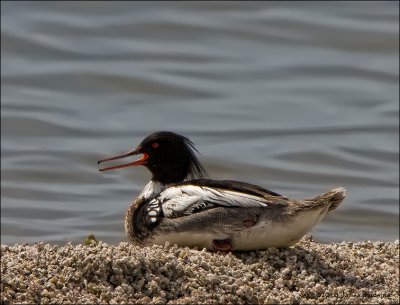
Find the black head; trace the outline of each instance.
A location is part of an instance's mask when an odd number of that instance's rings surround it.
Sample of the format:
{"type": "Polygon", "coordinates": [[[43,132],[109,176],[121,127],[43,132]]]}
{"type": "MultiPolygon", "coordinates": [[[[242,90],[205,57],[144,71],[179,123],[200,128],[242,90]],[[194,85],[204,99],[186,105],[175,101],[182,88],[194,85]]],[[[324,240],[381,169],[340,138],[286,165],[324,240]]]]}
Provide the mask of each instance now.
{"type": "Polygon", "coordinates": [[[162,131],[153,133],[147,137],[133,150],[127,153],[98,161],[98,164],[105,161],[113,160],[139,154],[143,154],[142,158],[131,163],[100,169],[101,171],[137,165],[144,165],[150,170],[153,176],[152,180],[166,184],[180,182],[188,178],[202,178],[207,176],[206,170],[202,167],[195,154],[196,149],[193,144],[188,138],[172,132],[162,131]]]}

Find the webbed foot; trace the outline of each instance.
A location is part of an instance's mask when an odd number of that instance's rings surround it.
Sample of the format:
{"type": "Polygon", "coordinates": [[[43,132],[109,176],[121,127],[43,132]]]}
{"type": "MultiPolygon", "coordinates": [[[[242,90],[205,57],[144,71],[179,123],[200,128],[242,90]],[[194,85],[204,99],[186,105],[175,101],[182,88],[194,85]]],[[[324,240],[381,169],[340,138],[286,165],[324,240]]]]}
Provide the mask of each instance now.
{"type": "Polygon", "coordinates": [[[233,247],[231,243],[231,239],[227,238],[229,239],[217,240],[219,239],[214,239],[212,242],[212,246],[214,250],[221,251],[232,251],[233,249],[233,247]]]}

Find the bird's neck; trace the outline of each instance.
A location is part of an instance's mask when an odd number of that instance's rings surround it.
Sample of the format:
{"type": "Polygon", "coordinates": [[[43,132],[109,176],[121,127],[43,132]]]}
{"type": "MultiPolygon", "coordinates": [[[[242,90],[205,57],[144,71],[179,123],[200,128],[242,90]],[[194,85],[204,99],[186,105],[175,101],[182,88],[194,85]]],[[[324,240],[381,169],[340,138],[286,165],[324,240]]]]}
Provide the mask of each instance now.
{"type": "Polygon", "coordinates": [[[151,180],[145,187],[139,196],[139,198],[146,200],[146,201],[154,198],[157,196],[164,190],[166,186],[162,183],[157,181],[151,180]]]}

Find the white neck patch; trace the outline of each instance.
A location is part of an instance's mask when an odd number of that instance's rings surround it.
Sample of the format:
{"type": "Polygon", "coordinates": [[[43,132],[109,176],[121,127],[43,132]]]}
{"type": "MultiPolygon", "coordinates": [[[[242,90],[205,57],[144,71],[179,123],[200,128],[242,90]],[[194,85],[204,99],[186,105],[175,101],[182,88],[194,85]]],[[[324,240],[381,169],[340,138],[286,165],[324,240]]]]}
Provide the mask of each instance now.
{"type": "Polygon", "coordinates": [[[147,200],[150,199],[152,199],[159,195],[165,188],[165,187],[162,183],[153,181],[150,181],[145,187],[139,196],[139,198],[143,198],[147,200]]]}

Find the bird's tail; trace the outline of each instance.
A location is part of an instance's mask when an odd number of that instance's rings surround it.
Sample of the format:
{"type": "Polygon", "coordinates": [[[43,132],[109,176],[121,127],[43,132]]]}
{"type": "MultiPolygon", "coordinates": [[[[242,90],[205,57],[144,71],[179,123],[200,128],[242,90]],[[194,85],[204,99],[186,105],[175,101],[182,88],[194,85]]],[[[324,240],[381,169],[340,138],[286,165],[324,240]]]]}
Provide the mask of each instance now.
{"type": "Polygon", "coordinates": [[[309,210],[324,206],[328,207],[327,211],[328,213],[332,211],[338,207],[344,199],[346,195],[346,190],[341,187],[330,190],[329,192],[328,192],[311,199],[301,200],[294,210],[309,210]]]}
{"type": "Polygon", "coordinates": [[[328,213],[332,211],[338,207],[344,199],[346,195],[346,190],[341,187],[330,190],[329,192],[328,192],[322,195],[318,196],[313,199],[314,203],[316,206],[323,205],[329,205],[328,212],[327,210],[328,213]]]}

